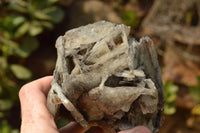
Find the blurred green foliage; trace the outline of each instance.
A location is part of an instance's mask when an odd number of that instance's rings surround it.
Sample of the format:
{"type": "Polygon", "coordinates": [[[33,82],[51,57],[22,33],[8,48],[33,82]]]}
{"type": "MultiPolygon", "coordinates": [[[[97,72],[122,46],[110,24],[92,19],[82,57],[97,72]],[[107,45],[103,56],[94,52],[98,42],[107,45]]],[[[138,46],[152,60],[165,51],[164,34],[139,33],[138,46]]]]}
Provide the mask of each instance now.
{"type": "Polygon", "coordinates": [[[139,21],[140,23],[138,16],[137,18],[137,13],[135,11],[129,10],[125,10],[121,12],[123,13],[121,15],[123,22],[127,25],[131,26],[133,28],[137,28],[139,24],[139,21]]]}
{"type": "Polygon", "coordinates": [[[137,12],[133,9],[126,9],[126,6],[124,5],[129,4],[136,5],[138,4],[138,0],[118,0],[116,1],[115,2],[115,3],[113,7],[117,10],[120,9],[121,14],[121,18],[124,24],[128,25],[129,26],[134,29],[138,27],[140,22],[140,18],[138,16],[137,12]]]}
{"type": "Polygon", "coordinates": [[[46,30],[50,30],[54,28],[54,24],[60,22],[64,16],[63,11],[59,7],[55,5],[58,0],[9,0],[5,2],[0,2],[0,121],[1,119],[0,126],[0,133],[15,133],[16,131],[12,131],[6,120],[8,113],[11,109],[16,101],[18,101],[18,93],[20,86],[30,80],[32,76],[32,72],[27,68],[23,66],[25,61],[32,53],[34,51],[39,47],[39,42],[36,37],[38,35],[42,33],[46,30]]]}
{"type": "Polygon", "coordinates": [[[200,116],[200,104],[195,105],[192,109],[191,112],[192,115],[196,115],[200,116]]]}
{"type": "Polygon", "coordinates": [[[19,130],[17,129],[12,129],[12,128],[8,123],[7,121],[3,120],[0,124],[0,133],[19,133],[19,130]]]}
{"type": "Polygon", "coordinates": [[[57,120],[56,123],[58,129],[63,127],[67,125],[69,122],[70,124],[70,121],[66,119],[62,118],[61,118],[57,120]]]}
{"type": "Polygon", "coordinates": [[[164,88],[165,93],[164,94],[165,103],[164,106],[164,114],[169,115],[171,115],[175,113],[176,111],[176,106],[175,102],[177,95],[178,90],[179,90],[178,86],[176,86],[173,82],[169,81],[165,83],[164,88]]]}
{"type": "Polygon", "coordinates": [[[197,83],[199,83],[195,86],[191,86],[190,89],[190,94],[193,99],[199,103],[200,103],[200,76],[197,77],[197,83]]]}
{"type": "Polygon", "coordinates": [[[193,99],[197,102],[198,102],[198,104],[192,108],[191,113],[192,115],[196,115],[200,116],[200,76],[198,76],[197,79],[197,84],[198,85],[189,87],[190,91],[190,94],[193,99]]]}
{"type": "Polygon", "coordinates": [[[186,24],[191,25],[193,16],[194,16],[194,13],[192,12],[187,12],[185,16],[185,18],[186,24]]]}

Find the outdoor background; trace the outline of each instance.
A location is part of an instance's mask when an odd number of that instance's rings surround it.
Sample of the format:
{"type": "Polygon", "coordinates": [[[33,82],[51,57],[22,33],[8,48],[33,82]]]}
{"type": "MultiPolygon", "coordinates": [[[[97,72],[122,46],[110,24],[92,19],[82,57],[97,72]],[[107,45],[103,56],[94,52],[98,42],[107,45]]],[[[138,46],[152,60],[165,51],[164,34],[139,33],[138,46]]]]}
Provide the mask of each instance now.
{"type": "Polygon", "coordinates": [[[165,101],[163,121],[160,133],[200,133],[200,41],[200,0],[86,0],[0,0],[0,133],[18,133],[20,126],[20,107],[18,95],[19,90],[22,85],[32,80],[48,75],[52,75],[56,60],[56,55],[55,42],[58,36],[63,35],[67,30],[101,20],[106,20],[117,23],[123,23],[132,27],[131,36],[138,39],[142,36],[150,36],[153,40],[156,46],[159,58],[165,91],[165,101]]]}

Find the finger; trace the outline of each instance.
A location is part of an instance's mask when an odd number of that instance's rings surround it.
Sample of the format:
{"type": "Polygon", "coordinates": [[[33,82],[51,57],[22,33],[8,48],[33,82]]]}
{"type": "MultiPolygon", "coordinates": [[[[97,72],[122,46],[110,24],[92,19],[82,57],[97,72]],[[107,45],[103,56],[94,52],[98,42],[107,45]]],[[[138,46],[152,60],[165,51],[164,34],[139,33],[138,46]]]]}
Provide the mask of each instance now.
{"type": "Polygon", "coordinates": [[[43,78],[41,78],[32,82],[34,85],[35,82],[39,82],[37,83],[38,87],[35,87],[39,89],[47,96],[47,95],[49,91],[51,86],[51,82],[53,78],[53,76],[47,76],[43,78]]]}
{"type": "Polygon", "coordinates": [[[126,130],[118,132],[119,133],[151,133],[149,129],[143,126],[138,126],[134,128],[129,130],[126,130]]]}
{"type": "Polygon", "coordinates": [[[50,86],[52,78],[53,77],[49,76],[34,81],[23,86],[20,91],[19,94],[21,106],[22,120],[21,131],[22,133],[29,132],[39,132],[37,133],[43,132],[47,132],[52,131],[57,132],[57,129],[53,118],[49,112],[46,106],[46,96],[50,88],[50,86]]]}
{"type": "Polygon", "coordinates": [[[59,130],[60,133],[83,133],[89,129],[91,127],[84,128],[79,124],[75,122],[73,122],[69,123],[69,124],[65,126],[60,129],[59,130]]]}

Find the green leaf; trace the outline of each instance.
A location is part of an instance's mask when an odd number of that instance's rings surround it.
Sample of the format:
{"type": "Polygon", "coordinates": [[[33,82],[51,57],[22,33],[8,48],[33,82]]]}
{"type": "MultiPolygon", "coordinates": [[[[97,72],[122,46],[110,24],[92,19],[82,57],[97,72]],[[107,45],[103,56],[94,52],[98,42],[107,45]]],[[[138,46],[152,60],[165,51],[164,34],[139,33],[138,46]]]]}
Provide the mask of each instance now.
{"type": "Polygon", "coordinates": [[[0,112],[0,118],[3,118],[5,116],[3,112],[0,112]]]}
{"type": "Polygon", "coordinates": [[[191,24],[193,16],[194,16],[194,13],[190,11],[191,12],[186,12],[185,19],[187,24],[191,24]]]}
{"type": "Polygon", "coordinates": [[[11,132],[11,128],[7,121],[6,120],[2,120],[4,121],[1,121],[0,126],[0,132],[3,133],[10,133],[11,132]]]}
{"type": "Polygon", "coordinates": [[[61,21],[64,17],[64,13],[60,8],[53,6],[55,7],[50,7],[43,10],[43,12],[49,16],[50,16],[52,22],[57,23],[61,22],[61,21]]]}
{"type": "MultiPolygon", "coordinates": [[[[169,96],[171,96],[171,95],[176,95],[179,89],[178,86],[177,86],[170,81],[166,82],[166,84],[164,86],[165,93],[164,96],[165,96],[165,99],[168,99],[169,96]]],[[[175,97],[175,96],[172,96],[175,97]]],[[[167,103],[167,100],[166,100],[167,103]]],[[[170,99],[170,98],[169,98],[170,99]]],[[[173,98],[172,99],[173,99],[173,98]]],[[[174,99],[175,100],[175,99],[174,99]]],[[[171,101],[172,102],[172,101],[171,101]]]]}
{"type": "Polygon", "coordinates": [[[1,46],[3,47],[0,47],[4,56],[8,56],[12,55],[22,56],[20,54],[18,55],[18,53],[16,53],[19,49],[20,51],[19,46],[16,42],[3,38],[0,36],[0,43],[1,41],[4,45],[1,46]]]}
{"type": "Polygon", "coordinates": [[[37,21],[33,21],[30,26],[29,28],[29,32],[30,36],[35,36],[40,34],[41,32],[42,34],[43,29],[42,25],[37,21]]]}
{"type": "Polygon", "coordinates": [[[13,23],[14,26],[16,27],[22,24],[23,22],[24,24],[25,18],[22,16],[16,16],[18,17],[14,18],[13,23]]]}
{"type": "Polygon", "coordinates": [[[9,31],[2,31],[3,36],[6,40],[7,39],[11,40],[13,36],[11,32],[9,31]]]}
{"type": "Polygon", "coordinates": [[[199,115],[200,117],[200,104],[197,104],[196,106],[192,108],[191,113],[191,114],[195,115],[199,115]]]}
{"type": "MultiPolygon", "coordinates": [[[[2,80],[1,86],[2,84],[3,89],[6,88],[8,92],[9,91],[12,92],[10,91],[14,92],[16,91],[12,89],[15,88],[15,90],[17,86],[16,82],[14,82],[11,78],[7,76],[6,78],[6,76],[3,78],[2,78],[1,82],[2,80]]],[[[6,97],[6,96],[5,95],[5,97],[6,97]]],[[[11,100],[11,99],[10,98],[10,100],[11,100]]]]}
{"type": "Polygon", "coordinates": [[[177,96],[176,94],[173,94],[169,95],[165,98],[166,102],[171,103],[175,101],[177,96]]]}
{"type": "Polygon", "coordinates": [[[198,102],[200,102],[200,88],[196,87],[190,87],[190,94],[193,99],[198,102]]]}
{"type": "Polygon", "coordinates": [[[62,118],[61,118],[57,120],[56,124],[58,128],[64,127],[66,125],[70,122],[69,120],[62,118]]]}
{"type": "Polygon", "coordinates": [[[7,59],[5,57],[1,56],[0,57],[0,68],[1,70],[6,68],[8,64],[7,63],[7,59]]]}
{"type": "Polygon", "coordinates": [[[14,37],[15,35],[15,38],[23,37],[22,36],[29,30],[30,24],[29,22],[26,22],[20,26],[15,33],[14,37]]]}
{"type": "Polygon", "coordinates": [[[19,133],[18,129],[12,129],[12,127],[8,124],[7,120],[3,120],[1,121],[0,122],[0,133],[19,133]]]}
{"type": "Polygon", "coordinates": [[[176,94],[178,91],[178,86],[172,84],[168,89],[169,89],[169,93],[172,94],[176,94]]]}
{"type": "Polygon", "coordinates": [[[53,27],[54,27],[52,23],[47,21],[42,21],[40,22],[42,26],[48,29],[53,29],[53,27]]]}
{"type": "Polygon", "coordinates": [[[165,101],[164,108],[164,113],[167,115],[171,115],[175,113],[176,111],[176,107],[175,102],[177,95],[178,90],[179,90],[178,86],[176,86],[173,82],[169,81],[165,83],[164,88],[165,93],[164,94],[164,98],[166,102],[165,101]]]}
{"type": "Polygon", "coordinates": [[[21,13],[28,13],[27,7],[20,5],[14,1],[12,1],[11,3],[10,1],[9,8],[12,10],[14,10],[21,13]]]}
{"type": "Polygon", "coordinates": [[[15,28],[16,28],[13,22],[16,17],[17,16],[12,15],[10,15],[5,17],[1,19],[0,20],[0,29],[4,30],[2,31],[7,31],[8,32],[9,30],[10,35],[15,28]]]}
{"type": "Polygon", "coordinates": [[[24,56],[24,51],[21,50],[19,46],[20,45],[16,43],[16,42],[4,39],[3,38],[3,42],[6,44],[4,46],[3,44],[2,51],[4,55],[5,56],[9,56],[14,55],[24,58],[27,56],[25,54],[24,56]]]}
{"type": "Polygon", "coordinates": [[[11,70],[15,76],[19,79],[25,79],[23,80],[28,79],[29,79],[33,76],[32,75],[31,71],[23,66],[17,64],[13,64],[10,66],[11,70]]]}
{"type": "Polygon", "coordinates": [[[26,36],[23,41],[22,44],[22,48],[24,49],[28,49],[32,52],[36,50],[38,48],[39,44],[38,40],[34,37],[28,36],[26,36]]]}
{"type": "Polygon", "coordinates": [[[171,115],[175,113],[176,112],[176,108],[175,104],[165,104],[164,107],[164,113],[167,115],[171,115]]]}
{"type": "Polygon", "coordinates": [[[28,36],[26,36],[23,40],[22,45],[20,47],[21,51],[25,52],[23,53],[25,58],[26,57],[27,57],[34,51],[38,48],[39,44],[38,40],[34,37],[28,36]]]}
{"type": "Polygon", "coordinates": [[[11,133],[19,133],[19,130],[17,129],[12,129],[11,133]]]}
{"type": "Polygon", "coordinates": [[[51,17],[43,12],[44,11],[37,11],[33,12],[34,17],[41,20],[51,20],[51,17]]]}
{"type": "Polygon", "coordinates": [[[126,11],[123,11],[121,15],[122,19],[125,24],[130,26],[134,28],[136,28],[138,26],[139,22],[139,17],[138,19],[137,15],[135,11],[128,10],[124,10],[126,11]]]}
{"type": "Polygon", "coordinates": [[[6,75],[5,75],[3,79],[1,79],[1,83],[3,90],[0,94],[0,97],[4,99],[8,99],[12,101],[13,102],[17,100],[18,100],[18,94],[17,96],[19,89],[18,91],[19,87],[19,83],[15,83],[17,82],[15,81],[10,77],[6,75]]]}
{"type": "Polygon", "coordinates": [[[0,99],[0,111],[4,111],[9,110],[12,106],[13,104],[11,100],[4,100],[0,99]]]}
{"type": "Polygon", "coordinates": [[[26,54],[28,53],[19,47],[16,49],[15,48],[14,54],[19,57],[23,58],[27,58],[30,54],[26,54]]]}
{"type": "Polygon", "coordinates": [[[12,53],[13,54],[22,58],[27,58],[32,52],[38,48],[39,44],[38,40],[36,38],[29,36],[28,36],[24,37],[24,38],[21,45],[20,46],[17,44],[12,44],[8,45],[11,50],[6,50],[11,52],[9,52],[11,56],[12,53]]]}
{"type": "Polygon", "coordinates": [[[190,94],[193,99],[198,102],[200,102],[200,76],[197,76],[197,80],[198,84],[195,86],[191,86],[190,89],[190,94]]]}

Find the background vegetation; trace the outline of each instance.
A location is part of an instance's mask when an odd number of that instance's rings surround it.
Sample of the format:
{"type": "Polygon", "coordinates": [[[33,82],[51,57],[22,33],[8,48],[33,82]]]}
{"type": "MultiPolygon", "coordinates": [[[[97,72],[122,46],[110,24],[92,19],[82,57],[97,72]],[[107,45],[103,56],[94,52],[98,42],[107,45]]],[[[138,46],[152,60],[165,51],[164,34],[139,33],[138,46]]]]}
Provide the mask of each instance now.
{"type": "Polygon", "coordinates": [[[0,133],[15,133],[19,131],[12,128],[7,120],[7,118],[11,116],[11,111],[15,105],[15,104],[19,105],[18,96],[18,92],[21,86],[25,83],[31,80],[33,74],[24,64],[26,60],[34,51],[38,49],[40,43],[37,38],[37,36],[43,33],[47,30],[51,30],[54,28],[54,24],[58,23],[62,20],[64,15],[63,11],[59,7],[55,5],[58,1],[56,0],[33,0],[35,1],[29,0],[18,0],[14,1],[2,1],[0,11],[0,120],[1,118],[0,127],[0,133]]]}

